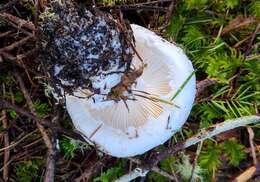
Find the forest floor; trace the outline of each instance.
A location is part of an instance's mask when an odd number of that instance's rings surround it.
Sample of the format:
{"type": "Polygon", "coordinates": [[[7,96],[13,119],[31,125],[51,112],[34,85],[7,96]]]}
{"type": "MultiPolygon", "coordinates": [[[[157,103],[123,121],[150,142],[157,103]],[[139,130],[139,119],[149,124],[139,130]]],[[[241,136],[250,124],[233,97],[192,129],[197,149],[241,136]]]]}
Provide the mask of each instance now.
{"type": "Polygon", "coordinates": [[[250,125],[239,127],[211,136],[207,139],[198,140],[194,145],[178,148],[179,144],[187,143],[189,138],[204,132],[209,136],[213,125],[218,127],[224,121],[232,122],[239,118],[246,120],[251,117],[259,117],[260,93],[260,56],[259,52],[260,38],[260,0],[162,0],[158,1],[136,0],[118,0],[80,1],[86,6],[96,5],[101,11],[120,10],[125,18],[134,23],[148,28],[184,49],[196,69],[197,87],[196,100],[188,120],[181,131],[177,133],[166,143],[141,156],[134,158],[119,159],[101,153],[86,143],[74,129],[69,116],[64,107],[55,104],[55,100],[51,96],[47,96],[46,78],[39,70],[39,64],[37,60],[36,40],[35,35],[39,15],[47,5],[47,1],[41,0],[0,0],[0,175],[0,181],[53,181],[85,181],[110,182],[135,169],[150,170],[148,174],[135,179],[135,181],[159,182],[172,181],[242,181],[249,179],[253,181],[259,181],[260,171],[259,159],[260,155],[260,127],[259,122],[250,125]]]}

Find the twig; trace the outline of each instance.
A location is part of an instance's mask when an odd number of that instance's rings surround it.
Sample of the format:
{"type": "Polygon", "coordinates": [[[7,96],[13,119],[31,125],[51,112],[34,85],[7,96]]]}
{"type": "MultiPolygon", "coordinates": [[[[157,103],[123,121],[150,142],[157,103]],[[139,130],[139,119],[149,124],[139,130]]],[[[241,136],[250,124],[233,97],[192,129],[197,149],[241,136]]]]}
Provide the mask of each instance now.
{"type": "Polygon", "coordinates": [[[245,56],[248,56],[250,53],[251,52],[253,43],[256,37],[256,35],[258,32],[260,28],[260,23],[258,23],[255,30],[252,35],[250,41],[248,45],[248,48],[245,53],[245,56]]]}
{"type": "Polygon", "coordinates": [[[0,109],[11,109],[15,111],[19,115],[27,117],[39,123],[44,126],[57,130],[59,132],[71,137],[75,139],[79,139],[80,141],[84,142],[86,141],[82,138],[82,134],[79,134],[81,133],[75,131],[73,132],[70,130],[64,128],[60,128],[57,124],[52,123],[49,121],[45,119],[40,118],[20,108],[1,98],[0,99],[0,109]]]}
{"type": "Polygon", "coordinates": [[[13,142],[11,142],[13,143],[7,146],[5,146],[5,147],[0,149],[0,153],[2,151],[8,150],[6,149],[10,149],[14,147],[24,140],[25,139],[30,136],[36,132],[36,130],[32,132],[27,134],[18,140],[13,142]]]}
{"type": "Polygon", "coordinates": [[[201,141],[198,145],[195,158],[192,165],[192,170],[191,175],[189,179],[189,182],[192,182],[193,180],[194,173],[197,162],[199,156],[203,145],[203,141],[201,141]]]}
{"type": "Polygon", "coordinates": [[[36,30],[34,24],[32,22],[28,21],[25,20],[15,16],[8,13],[0,13],[0,18],[4,20],[14,27],[26,34],[32,36],[30,35],[34,35],[34,33],[36,30]],[[22,28],[25,28],[33,32],[33,33],[30,32],[22,28]]]}
{"type": "MultiPolygon", "coordinates": [[[[5,132],[4,135],[4,147],[5,145],[4,149],[5,147],[6,149],[4,151],[4,163],[3,167],[4,165],[3,172],[3,179],[6,181],[8,181],[9,177],[9,172],[8,165],[7,165],[9,161],[10,154],[10,150],[8,148],[6,148],[8,146],[9,146],[9,136],[8,132],[5,132]]],[[[8,127],[8,123],[7,119],[6,112],[4,109],[2,112],[3,117],[2,121],[3,125],[3,129],[7,129],[8,127]]],[[[2,83],[3,87],[3,95],[5,95],[5,85],[3,84],[2,83]]]]}
{"type": "Polygon", "coordinates": [[[26,42],[34,37],[32,36],[28,36],[10,45],[0,49],[0,53],[4,51],[10,51],[15,48],[18,47],[22,46],[23,44],[28,43],[26,42]]]}
{"type": "Polygon", "coordinates": [[[0,38],[4,37],[12,33],[14,31],[10,30],[8,31],[7,31],[3,33],[0,34],[0,38]]]}
{"type": "Polygon", "coordinates": [[[25,116],[35,121],[40,123],[41,124],[50,128],[54,127],[58,127],[55,125],[50,123],[48,120],[40,118],[18,107],[19,106],[14,105],[9,102],[4,100],[5,99],[0,98],[0,109],[11,109],[15,111],[17,113],[23,116],[25,116]]]}
{"type": "Polygon", "coordinates": [[[123,5],[107,6],[100,7],[98,8],[102,10],[111,9],[120,9],[122,11],[136,10],[149,11],[153,11],[157,10],[155,11],[166,12],[167,10],[167,9],[163,7],[154,6],[146,5],[140,5],[136,4],[138,5],[123,5]]]}
{"type": "Polygon", "coordinates": [[[170,174],[162,170],[158,167],[152,167],[151,170],[152,171],[157,173],[169,179],[173,182],[178,182],[177,176],[173,173],[174,174],[170,174]]]}
{"type": "Polygon", "coordinates": [[[253,166],[247,169],[233,180],[232,182],[245,182],[252,178],[252,177],[254,174],[256,170],[256,168],[257,167],[253,166]]]}
{"type": "MultiPolygon", "coordinates": [[[[250,38],[250,43],[248,45],[247,51],[246,49],[244,56],[245,54],[245,59],[242,61],[245,61],[247,56],[249,55],[251,51],[253,46],[252,46],[254,41],[256,37],[256,35],[260,28],[260,25],[259,20],[255,30],[252,35],[251,40],[250,38]]],[[[242,63],[240,63],[240,65],[235,72],[234,78],[231,80],[231,84],[233,88],[236,88],[237,83],[242,71],[242,63]]]]}
{"type": "MultiPolygon", "coordinates": [[[[39,130],[48,149],[46,163],[46,170],[44,180],[45,182],[49,182],[54,181],[54,175],[55,163],[56,149],[56,145],[52,145],[55,143],[56,139],[54,138],[50,138],[46,132],[42,124],[38,122],[36,122],[36,124],[39,130]]],[[[18,73],[16,71],[14,74],[19,83],[21,90],[29,107],[31,112],[33,115],[37,115],[31,99],[26,88],[22,79],[18,73]]]]}
{"type": "Polygon", "coordinates": [[[112,157],[110,156],[106,156],[101,159],[95,159],[94,163],[93,161],[92,163],[91,159],[89,160],[87,160],[88,165],[87,165],[85,170],[84,171],[80,176],[73,180],[73,181],[78,182],[86,181],[90,181],[93,175],[94,175],[101,170],[101,168],[105,166],[107,167],[107,165],[110,161],[111,164],[111,161],[112,157]]]}
{"type": "Polygon", "coordinates": [[[135,168],[134,170],[129,172],[129,173],[124,175],[118,179],[113,182],[128,182],[137,178],[140,177],[146,176],[146,175],[148,172],[148,170],[139,168],[135,168]]]}
{"type": "Polygon", "coordinates": [[[224,27],[222,32],[221,35],[223,35],[231,31],[253,23],[258,22],[260,21],[256,18],[257,17],[251,16],[245,18],[241,16],[237,16],[236,18],[230,21],[228,25],[224,27]]]}
{"type": "Polygon", "coordinates": [[[260,122],[260,116],[254,115],[250,115],[252,116],[246,116],[234,119],[227,120],[223,122],[209,127],[203,130],[194,136],[167,149],[163,151],[159,152],[158,152],[150,159],[146,160],[144,164],[145,164],[144,167],[151,167],[157,165],[159,161],[160,161],[171,155],[172,155],[179,151],[189,147],[200,142],[204,140],[212,137],[229,130],[250,124],[260,122]]]}
{"type": "Polygon", "coordinates": [[[167,26],[172,15],[176,6],[176,0],[172,0],[171,3],[172,4],[170,4],[165,16],[165,22],[164,26],[167,26]]]}
{"type": "Polygon", "coordinates": [[[254,132],[252,128],[251,127],[247,127],[247,129],[249,136],[249,140],[252,156],[254,165],[257,165],[257,159],[254,145],[253,141],[254,137],[254,132]]]}
{"type": "Polygon", "coordinates": [[[0,6],[0,11],[2,11],[10,8],[14,6],[19,0],[12,0],[10,1],[1,7],[0,6]]]}
{"type": "Polygon", "coordinates": [[[213,78],[208,78],[206,79],[205,79],[201,81],[199,81],[196,85],[197,92],[196,93],[196,98],[197,98],[202,95],[205,90],[210,86],[218,83],[217,79],[213,78]]]}
{"type": "MultiPolygon", "coordinates": [[[[246,116],[234,119],[227,120],[223,122],[209,127],[203,130],[194,136],[186,140],[166,149],[166,150],[159,152],[155,152],[157,153],[153,155],[151,159],[145,160],[140,167],[139,167],[137,172],[133,171],[125,175],[118,179],[118,180],[123,179],[125,180],[121,182],[126,182],[125,178],[126,179],[130,179],[129,181],[136,178],[141,176],[139,175],[144,174],[144,173],[138,173],[138,171],[143,171],[147,174],[147,172],[148,172],[161,161],[167,157],[173,155],[179,151],[187,148],[193,145],[203,141],[206,139],[211,138],[219,134],[238,127],[245,126],[249,124],[253,124],[259,122],[260,122],[260,116],[254,115],[250,115],[252,116],[246,116]]],[[[141,163],[142,162],[137,159],[133,158],[128,159],[138,164],[142,164],[141,163]]]]}
{"type": "MultiPolygon", "coordinates": [[[[150,170],[159,174],[167,178],[172,180],[173,181],[179,182],[178,181],[176,174],[172,173],[173,174],[170,174],[162,170],[158,167],[157,166],[153,166],[150,170]]],[[[129,161],[130,159],[130,161],[135,163],[139,165],[143,164],[142,163],[142,161],[136,158],[130,158],[132,157],[128,158],[129,161]]]]}

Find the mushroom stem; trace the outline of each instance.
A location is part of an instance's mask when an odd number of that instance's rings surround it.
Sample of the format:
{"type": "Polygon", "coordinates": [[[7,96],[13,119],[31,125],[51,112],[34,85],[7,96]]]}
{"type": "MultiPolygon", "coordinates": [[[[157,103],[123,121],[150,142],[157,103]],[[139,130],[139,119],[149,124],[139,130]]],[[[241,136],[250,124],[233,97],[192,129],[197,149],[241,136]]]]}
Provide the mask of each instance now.
{"type": "Polygon", "coordinates": [[[155,154],[153,158],[151,160],[147,161],[148,165],[152,166],[156,165],[160,161],[164,159],[170,155],[172,155],[179,151],[189,147],[200,142],[224,132],[228,131],[232,129],[251,124],[255,123],[260,122],[260,116],[256,115],[252,115],[250,116],[246,116],[227,120],[221,123],[216,124],[202,130],[197,134],[192,137],[188,138],[188,139],[173,146],[161,152],[155,154]]]}
{"type": "MultiPolygon", "coordinates": [[[[175,145],[163,151],[156,154],[152,159],[148,161],[149,165],[148,169],[147,167],[147,161],[142,164],[146,164],[138,168],[142,170],[142,171],[147,170],[148,172],[162,160],[169,156],[174,154],[179,151],[189,147],[200,142],[224,132],[243,126],[260,122],[260,116],[256,115],[252,115],[250,116],[246,116],[238,118],[232,119],[227,120],[221,123],[214,125],[202,130],[202,131],[192,137],[191,137],[185,141],[178,143],[175,145]]],[[[133,170],[133,171],[123,176],[117,180],[115,181],[117,182],[121,179],[130,179],[125,177],[129,176],[127,177],[133,177],[132,173],[133,174],[136,174],[135,170],[133,170]]],[[[137,160],[130,160],[140,165],[141,161],[137,160]]],[[[137,174],[136,177],[131,179],[132,180],[140,176],[141,175],[137,176],[137,174]]],[[[123,182],[127,182],[126,180],[123,182]]]]}

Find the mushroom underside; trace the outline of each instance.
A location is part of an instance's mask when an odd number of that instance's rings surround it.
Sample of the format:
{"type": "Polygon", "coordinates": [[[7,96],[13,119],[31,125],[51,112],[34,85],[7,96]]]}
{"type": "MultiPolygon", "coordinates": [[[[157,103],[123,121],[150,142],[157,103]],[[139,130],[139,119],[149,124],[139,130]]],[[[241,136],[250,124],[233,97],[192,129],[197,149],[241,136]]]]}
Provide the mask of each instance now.
{"type": "MultiPolygon", "coordinates": [[[[66,106],[68,111],[77,130],[81,132],[87,140],[93,142],[101,150],[113,156],[120,157],[127,157],[141,154],[167,141],[176,131],[180,129],[186,120],[191,110],[195,95],[195,76],[192,77],[175,99],[171,101],[172,97],[183,83],[190,75],[193,71],[192,64],[181,49],[163,39],[147,29],[137,25],[131,24],[135,39],[136,50],[146,65],[141,76],[137,80],[136,84],[132,86],[132,93],[136,100],[107,101],[95,103],[92,99],[84,99],[69,95],[66,96],[66,106]]],[[[134,67],[138,67],[140,63],[139,57],[135,54],[132,63],[134,67]]]]}

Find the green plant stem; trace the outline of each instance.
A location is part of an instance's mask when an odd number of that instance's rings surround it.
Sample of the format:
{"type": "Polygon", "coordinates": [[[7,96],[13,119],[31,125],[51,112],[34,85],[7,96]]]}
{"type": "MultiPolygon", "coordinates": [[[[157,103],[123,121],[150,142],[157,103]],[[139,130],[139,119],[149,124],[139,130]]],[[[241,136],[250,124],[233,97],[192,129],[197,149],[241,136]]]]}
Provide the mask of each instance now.
{"type": "Polygon", "coordinates": [[[172,102],[179,94],[183,89],[185,86],[193,76],[195,74],[196,70],[194,70],[187,78],[179,88],[172,98],[171,99],[172,102]]]}

